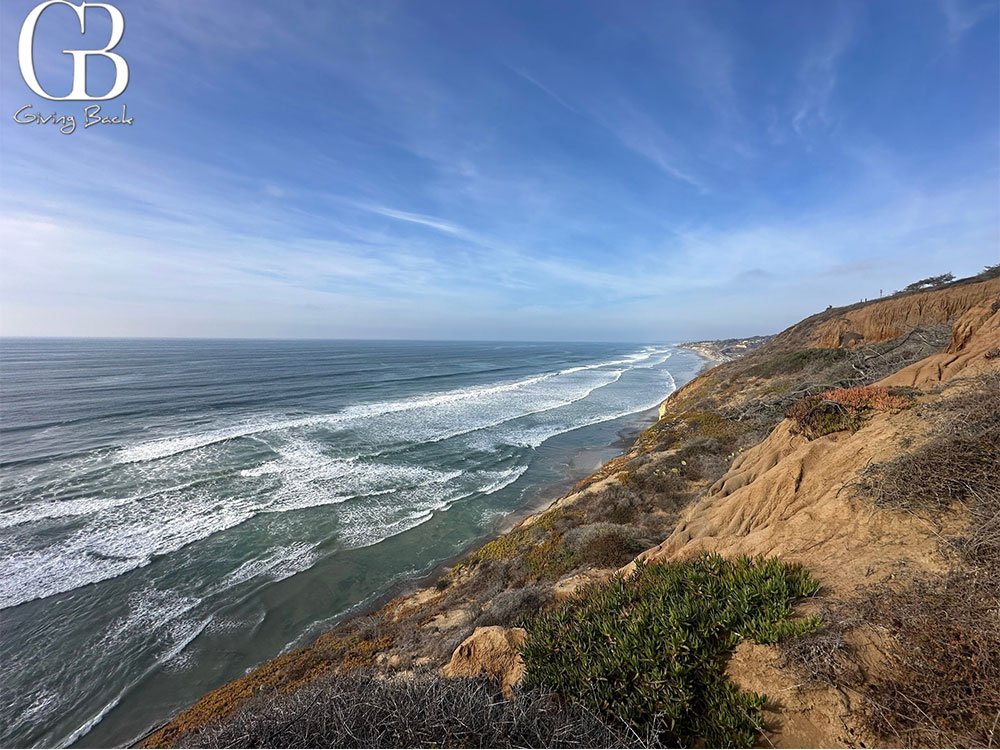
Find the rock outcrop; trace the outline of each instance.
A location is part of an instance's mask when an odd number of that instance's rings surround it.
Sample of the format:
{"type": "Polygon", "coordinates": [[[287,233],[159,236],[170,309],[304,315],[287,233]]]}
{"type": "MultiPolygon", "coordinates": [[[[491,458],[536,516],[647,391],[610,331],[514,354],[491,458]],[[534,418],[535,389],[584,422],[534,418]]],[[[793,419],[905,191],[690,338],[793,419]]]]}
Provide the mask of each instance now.
{"type": "Polygon", "coordinates": [[[1000,298],[1000,277],[978,281],[957,283],[941,289],[903,294],[843,308],[829,310],[806,319],[778,335],[774,343],[778,346],[832,348],[853,348],[863,344],[877,343],[897,338],[918,327],[939,324],[948,324],[974,308],[988,307],[1000,298]]]}
{"type": "Polygon", "coordinates": [[[1000,362],[1000,299],[992,304],[985,302],[968,310],[954,325],[951,343],[946,352],[934,355],[901,370],[882,380],[881,384],[924,388],[947,381],[959,374],[971,375],[983,371],[1000,362]]]}
{"type": "Polygon", "coordinates": [[[513,687],[524,677],[525,667],[519,651],[528,633],[522,628],[506,628],[498,626],[478,627],[454,652],[450,661],[442,670],[442,674],[447,677],[473,677],[484,675],[494,678],[500,683],[505,695],[511,696],[513,687]]]}

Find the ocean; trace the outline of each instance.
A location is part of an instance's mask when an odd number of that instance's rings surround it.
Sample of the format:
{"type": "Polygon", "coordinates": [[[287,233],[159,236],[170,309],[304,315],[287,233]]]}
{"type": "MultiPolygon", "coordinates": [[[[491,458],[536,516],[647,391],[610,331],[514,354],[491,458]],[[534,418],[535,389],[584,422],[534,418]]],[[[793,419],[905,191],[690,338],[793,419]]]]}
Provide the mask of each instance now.
{"type": "Polygon", "coordinates": [[[0,350],[0,746],[103,746],[127,744],[210,690],[268,659],[305,644],[327,628],[486,537],[510,514],[563,489],[616,451],[611,445],[652,417],[649,411],[702,367],[697,354],[663,345],[312,341],[3,339],[0,350]]]}

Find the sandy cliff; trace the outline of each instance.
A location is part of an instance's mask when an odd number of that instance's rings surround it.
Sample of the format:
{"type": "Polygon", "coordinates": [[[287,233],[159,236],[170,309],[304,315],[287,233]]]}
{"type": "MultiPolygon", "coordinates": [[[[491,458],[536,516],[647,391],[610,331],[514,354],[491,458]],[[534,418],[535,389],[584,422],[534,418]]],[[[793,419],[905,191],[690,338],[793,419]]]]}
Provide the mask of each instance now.
{"type": "MultiPolygon", "coordinates": [[[[855,433],[840,431],[811,440],[795,432],[793,420],[785,419],[761,442],[737,457],[728,471],[683,516],[674,532],[662,543],[639,557],[651,560],[709,550],[729,555],[756,554],[791,556],[807,563],[832,589],[850,587],[861,575],[868,577],[901,565],[941,566],[933,536],[919,520],[879,511],[861,512],[845,490],[866,466],[892,458],[904,442],[920,439],[926,429],[917,409],[877,415],[855,433]],[[886,549],[898,549],[898,554],[886,555],[886,549]]],[[[1000,356],[988,356],[1000,346],[1000,312],[984,302],[966,310],[955,323],[953,339],[947,350],[919,361],[878,382],[883,385],[934,386],[1000,368],[1000,356]]],[[[882,310],[878,315],[880,328],[901,326],[882,310]]],[[[941,393],[921,395],[917,405],[940,399],[941,393]]],[[[936,295],[935,311],[952,307],[936,295]]],[[[894,308],[910,320],[913,311],[908,307],[894,308]]],[[[1000,281],[992,284],[1000,298],[1000,281]]]]}
{"type": "MultiPolygon", "coordinates": [[[[952,563],[942,549],[941,538],[959,532],[967,520],[961,509],[933,520],[922,514],[874,507],[858,498],[854,489],[868,466],[889,461],[905,452],[905,447],[926,439],[931,427],[922,409],[962,391],[969,379],[1000,370],[1000,285],[996,280],[961,288],[956,293],[938,292],[872,306],[818,325],[810,333],[810,345],[842,343],[846,331],[859,331],[866,339],[898,337],[920,325],[956,318],[949,347],[880,380],[881,385],[923,388],[913,409],[877,415],[855,433],[840,431],[811,440],[796,432],[793,420],[784,419],[762,442],[737,457],[728,471],[681,518],[675,530],[662,543],[638,556],[649,562],[677,559],[708,551],[726,555],[768,555],[802,563],[821,580],[828,600],[843,601],[858,596],[858,592],[877,583],[943,573],[952,563]]],[[[781,696],[781,702],[769,740],[772,745],[793,747],[880,744],[859,719],[856,696],[834,685],[802,687],[799,676],[783,668],[776,647],[742,644],[729,668],[739,685],[781,696]]],[[[873,675],[877,675],[881,665],[869,655],[857,657],[873,675]]]]}
{"type": "Polygon", "coordinates": [[[813,347],[827,348],[852,347],[895,339],[918,327],[939,324],[949,324],[968,310],[995,302],[1000,294],[1000,277],[977,281],[961,281],[942,289],[904,294],[823,312],[806,319],[780,334],[776,342],[778,346],[813,347]]]}

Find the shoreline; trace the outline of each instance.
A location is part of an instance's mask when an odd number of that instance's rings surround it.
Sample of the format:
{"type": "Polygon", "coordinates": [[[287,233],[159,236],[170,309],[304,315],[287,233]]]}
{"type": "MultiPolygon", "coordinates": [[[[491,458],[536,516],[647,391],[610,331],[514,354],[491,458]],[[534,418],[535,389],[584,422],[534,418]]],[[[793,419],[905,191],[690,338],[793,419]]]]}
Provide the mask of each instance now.
{"type": "Polygon", "coordinates": [[[752,351],[761,347],[773,339],[773,335],[758,336],[743,338],[738,338],[719,340],[710,340],[679,343],[673,346],[694,352],[703,358],[718,365],[738,359],[752,351]]]}
{"type": "Polygon", "coordinates": [[[499,519],[494,533],[482,540],[485,543],[511,531],[527,518],[545,511],[554,503],[571,492],[578,483],[599,471],[609,462],[627,453],[645,427],[656,422],[659,408],[658,404],[651,409],[633,414],[629,424],[618,431],[618,438],[606,446],[582,449],[571,459],[565,479],[538,488],[533,499],[499,519]],[[582,461],[586,457],[591,460],[582,461]]]}
{"type": "MultiPolygon", "coordinates": [[[[435,563],[424,571],[405,576],[387,586],[383,592],[374,594],[370,599],[354,606],[306,642],[292,641],[282,652],[251,667],[248,673],[286,654],[309,648],[325,633],[342,626],[352,620],[371,616],[395,599],[409,597],[421,590],[433,587],[452,568],[484,545],[508,533],[528,518],[543,512],[560,499],[570,493],[577,484],[598,471],[608,462],[627,453],[644,428],[657,420],[658,407],[634,413],[628,424],[619,430],[617,439],[604,446],[580,449],[570,460],[565,478],[538,488],[525,504],[498,519],[492,531],[476,540],[465,550],[435,563]],[[604,456],[596,461],[579,462],[583,456],[604,456]]],[[[126,743],[123,747],[138,748],[147,739],[171,723],[175,714],[126,743]]]]}
{"type": "Polygon", "coordinates": [[[499,518],[490,533],[478,539],[466,549],[434,564],[424,572],[408,576],[390,585],[386,591],[369,602],[359,605],[330,627],[338,627],[351,618],[368,616],[396,598],[409,595],[419,590],[432,586],[450,569],[484,545],[511,531],[528,518],[546,510],[554,503],[571,492],[575,485],[598,471],[609,461],[626,454],[642,431],[641,425],[655,423],[659,406],[634,414],[635,420],[618,431],[619,438],[603,447],[581,449],[571,461],[583,456],[601,453],[609,456],[584,471],[568,473],[564,480],[539,487],[532,497],[520,507],[499,518]]]}
{"type": "MultiPolygon", "coordinates": [[[[699,358],[701,366],[686,376],[681,385],[672,389],[665,387],[656,406],[616,418],[621,422],[614,431],[615,437],[605,436],[603,444],[578,449],[560,463],[562,478],[537,487],[527,495],[519,506],[497,518],[485,534],[475,539],[462,551],[446,557],[422,570],[411,571],[390,582],[380,591],[373,591],[367,600],[357,603],[340,614],[323,620],[320,627],[310,628],[301,635],[289,641],[277,655],[262,660],[248,669],[247,675],[276,660],[303,651],[310,651],[326,635],[378,613],[397,600],[402,601],[435,589],[453,569],[485,545],[509,533],[528,519],[543,513],[561,499],[573,494],[580,484],[617,459],[628,454],[643,431],[658,421],[661,405],[682,387],[717,363],[703,354],[680,346],[675,348],[690,351],[699,358]]],[[[124,746],[136,748],[169,724],[187,709],[182,708],[164,721],[144,731],[124,746]]]]}
{"type": "MultiPolygon", "coordinates": [[[[628,453],[643,430],[657,421],[662,404],[679,390],[681,386],[668,393],[656,406],[626,416],[628,423],[617,432],[618,437],[606,445],[581,449],[574,454],[566,465],[567,470],[563,479],[539,487],[524,504],[497,519],[492,531],[476,540],[465,550],[435,563],[426,570],[403,578],[388,586],[386,591],[367,602],[357,605],[329,628],[336,628],[353,618],[365,617],[379,610],[394,599],[411,595],[421,589],[431,587],[452,568],[484,545],[510,532],[527,519],[544,512],[560,499],[571,493],[576,485],[598,472],[611,461],[628,453]]],[[[673,345],[693,352],[704,361],[703,366],[692,376],[691,381],[721,361],[683,345],[673,345]]],[[[309,648],[305,645],[296,648],[309,648]]]]}
{"type": "Polygon", "coordinates": [[[718,354],[696,344],[675,344],[676,348],[683,349],[694,353],[703,360],[703,365],[696,375],[697,376],[718,365],[723,364],[728,360],[718,354]]]}
{"type": "MultiPolygon", "coordinates": [[[[543,512],[571,492],[577,484],[601,470],[609,462],[628,453],[635,441],[645,428],[657,421],[662,400],[657,406],[632,414],[628,424],[619,429],[617,439],[604,446],[580,449],[569,461],[564,479],[539,487],[524,504],[499,518],[491,532],[478,539],[463,551],[437,562],[425,571],[408,576],[390,585],[385,592],[349,611],[330,628],[339,627],[352,618],[364,617],[377,611],[394,599],[411,595],[417,591],[432,586],[455,565],[471,555],[482,546],[510,532],[528,518],[543,512]],[[585,465],[579,460],[585,456],[592,456],[596,461],[588,461],[585,465]]],[[[706,363],[692,378],[696,377],[712,366],[709,357],[699,354],[706,363]]],[[[676,390],[664,397],[665,402],[676,390]]]]}
{"type": "MultiPolygon", "coordinates": [[[[473,542],[463,551],[443,559],[421,572],[411,573],[390,584],[380,593],[376,593],[368,600],[354,606],[337,619],[328,621],[323,630],[315,634],[307,641],[293,640],[278,656],[263,660],[247,671],[247,675],[284,655],[312,649],[323,636],[354,621],[375,615],[396,600],[404,600],[419,596],[420,592],[432,590],[458,565],[473,555],[485,545],[513,531],[530,518],[543,514],[561,499],[573,494],[578,485],[616,459],[627,455],[644,430],[658,421],[662,405],[689,382],[727,360],[688,345],[674,344],[675,348],[693,352],[702,362],[702,366],[684,383],[668,393],[654,407],[620,418],[628,421],[617,431],[617,438],[602,446],[579,449],[568,461],[563,479],[538,487],[521,506],[498,518],[491,531],[473,542]]],[[[125,747],[137,747],[176,720],[177,713],[129,742],[125,747]]]]}

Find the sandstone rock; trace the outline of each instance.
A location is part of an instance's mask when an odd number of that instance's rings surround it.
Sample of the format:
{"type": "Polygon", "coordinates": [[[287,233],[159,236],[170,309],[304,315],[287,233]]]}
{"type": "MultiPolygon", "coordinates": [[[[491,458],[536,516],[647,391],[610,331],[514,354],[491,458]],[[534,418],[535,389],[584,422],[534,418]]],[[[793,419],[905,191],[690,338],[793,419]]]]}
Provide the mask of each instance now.
{"type": "Polygon", "coordinates": [[[915,363],[885,378],[880,384],[888,386],[909,386],[924,388],[948,381],[960,373],[965,377],[997,368],[997,360],[988,356],[1000,346],[1000,309],[994,309],[993,304],[988,301],[970,309],[956,321],[953,328],[952,339],[948,350],[915,363]]]}
{"type": "Polygon", "coordinates": [[[591,569],[563,578],[553,586],[553,595],[558,600],[564,600],[573,596],[588,584],[607,580],[616,572],[612,569],[601,568],[599,569],[591,569]]]}
{"type": "Polygon", "coordinates": [[[850,347],[893,339],[918,326],[952,321],[973,308],[992,303],[1000,293],[1000,279],[991,279],[975,283],[914,294],[887,298],[841,312],[833,317],[815,322],[815,317],[795,326],[782,336],[794,334],[798,328],[807,336],[804,345],[825,348],[850,347]]]}
{"type": "Polygon", "coordinates": [[[450,661],[442,670],[442,674],[447,677],[470,677],[484,674],[499,681],[505,695],[510,696],[514,685],[523,678],[526,669],[519,651],[528,633],[522,628],[506,628],[498,626],[478,627],[454,652],[450,661]]]}

